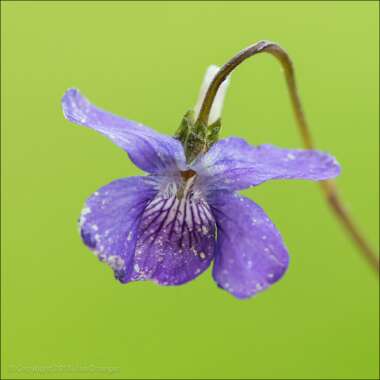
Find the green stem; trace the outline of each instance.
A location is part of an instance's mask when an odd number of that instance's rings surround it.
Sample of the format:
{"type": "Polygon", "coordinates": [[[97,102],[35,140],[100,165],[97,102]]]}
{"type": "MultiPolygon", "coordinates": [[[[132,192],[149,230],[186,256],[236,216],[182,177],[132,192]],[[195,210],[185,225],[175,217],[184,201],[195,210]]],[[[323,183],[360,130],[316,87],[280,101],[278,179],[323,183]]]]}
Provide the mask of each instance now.
{"type": "MultiPolygon", "coordinates": [[[[232,71],[244,61],[249,58],[259,53],[268,53],[274,56],[280,63],[283,68],[290,97],[293,111],[305,148],[310,149],[316,149],[303,110],[296,84],[293,63],[285,50],[275,43],[268,41],[261,41],[242,50],[225,64],[220,70],[211,83],[209,87],[199,113],[198,121],[207,124],[211,108],[219,87],[232,71]]],[[[329,206],[358,248],[363,257],[374,270],[379,274],[379,261],[377,255],[360,231],[350,215],[345,208],[336,188],[335,181],[332,180],[320,181],[321,189],[329,206]]]]}

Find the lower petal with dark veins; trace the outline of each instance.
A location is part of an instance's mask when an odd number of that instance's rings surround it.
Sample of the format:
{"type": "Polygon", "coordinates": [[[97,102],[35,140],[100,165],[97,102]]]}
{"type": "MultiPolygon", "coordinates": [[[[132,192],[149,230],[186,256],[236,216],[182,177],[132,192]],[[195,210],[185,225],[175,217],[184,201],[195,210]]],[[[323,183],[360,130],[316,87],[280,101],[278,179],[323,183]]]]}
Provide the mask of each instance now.
{"type": "Polygon", "coordinates": [[[192,196],[189,192],[178,197],[178,194],[165,195],[160,193],[146,206],[139,228],[137,242],[133,260],[133,271],[119,280],[123,282],[143,280],[152,280],[162,285],[178,285],[190,281],[207,269],[214,256],[215,234],[215,222],[209,206],[205,200],[198,196],[192,196]]]}

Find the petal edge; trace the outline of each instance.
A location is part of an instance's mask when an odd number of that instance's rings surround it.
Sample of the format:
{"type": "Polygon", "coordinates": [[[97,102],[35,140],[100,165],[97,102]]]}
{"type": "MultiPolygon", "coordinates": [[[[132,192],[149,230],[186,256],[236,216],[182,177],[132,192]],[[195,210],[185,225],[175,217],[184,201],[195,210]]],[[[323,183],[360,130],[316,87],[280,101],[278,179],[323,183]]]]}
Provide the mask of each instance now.
{"type": "Polygon", "coordinates": [[[318,181],[336,177],[340,172],[340,166],[334,157],[326,153],[317,150],[285,149],[270,145],[251,146],[244,140],[233,136],[219,141],[203,156],[198,159],[192,167],[196,171],[203,177],[202,181],[204,185],[214,190],[224,190],[235,191],[258,185],[269,180],[282,179],[296,179],[318,181]]]}
{"type": "Polygon", "coordinates": [[[104,135],[127,152],[134,163],[143,170],[149,173],[157,174],[174,171],[181,169],[186,168],[186,162],[182,146],[180,142],[171,137],[156,132],[150,128],[133,121],[127,120],[100,109],[90,103],[77,89],[72,88],[67,90],[62,99],[62,106],[64,115],[67,120],[76,124],[88,127],[97,131],[104,135]]]}
{"type": "Polygon", "coordinates": [[[249,298],[266,289],[279,280],[286,272],[289,261],[288,252],[280,234],[263,210],[251,200],[237,194],[226,192],[220,192],[215,194],[211,203],[213,211],[217,221],[218,235],[213,272],[213,276],[218,285],[236,297],[242,299],[249,298]]]}

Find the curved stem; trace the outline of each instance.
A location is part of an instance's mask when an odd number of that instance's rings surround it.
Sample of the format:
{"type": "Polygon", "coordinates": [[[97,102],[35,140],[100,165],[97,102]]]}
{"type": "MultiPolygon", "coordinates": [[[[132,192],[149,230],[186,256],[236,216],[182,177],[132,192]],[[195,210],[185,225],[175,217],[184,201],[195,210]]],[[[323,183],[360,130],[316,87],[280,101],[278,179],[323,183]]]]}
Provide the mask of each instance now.
{"type": "MultiPolygon", "coordinates": [[[[246,59],[259,53],[269,53],[278,59],[284,71],[285,76],[294,114],[305,148],[314,150],[315,146],[302,107],[296,84],[293,64],[287,53],[278,45],[269,41],[261,41],[248,47],[237,54],[222,67],[210,84],[199,113],[198,122],[202,122],[207,125],[210,111],[219,87],[231,72],[246,59]]],[[[362,255],[371,267],[379,274],[379,261],[375,252],[358,229],[352,218],[345,208],[340,198],[333,180],[320,181],[321,189],[331,209],[344,227],[359,249],[362,255]]]]}

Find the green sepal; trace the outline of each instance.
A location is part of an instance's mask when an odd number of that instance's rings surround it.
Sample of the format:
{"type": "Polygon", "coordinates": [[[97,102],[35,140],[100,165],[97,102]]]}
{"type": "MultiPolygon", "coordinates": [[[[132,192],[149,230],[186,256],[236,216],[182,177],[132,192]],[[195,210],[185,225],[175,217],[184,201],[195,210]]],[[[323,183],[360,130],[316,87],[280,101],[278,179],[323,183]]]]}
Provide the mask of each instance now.
{"type": "Polygon", "coordinates": [[[221,128],[221,120],[220,118],[212,124],[208,126],[208,138],[207,136],[208,148],[209,148],[216,142],[218,141],[219,136],[219,132],[221,128]]]}
{"type": "Polygon", "coordinates": [[[174,135],[183,145],[187,162],[190,163],[200,154],[206,153],[211,146],[218,140],[218,136],[221,126],[221,121],[220,119],[208,126],[202,122],[196,121],[194,119],[194,111],[188,111],[184,116],[179,127],[174,135]]]}
{"type": "Polygon", "coordinates": [[[195,111],[191,110],[187,112],[186,113],[183,118],[180,125],[175,134],[175,138],[176,138],[181,142],[183,146],[185,146],[188,135],[194,124],[194,112],[195,111]]]}

